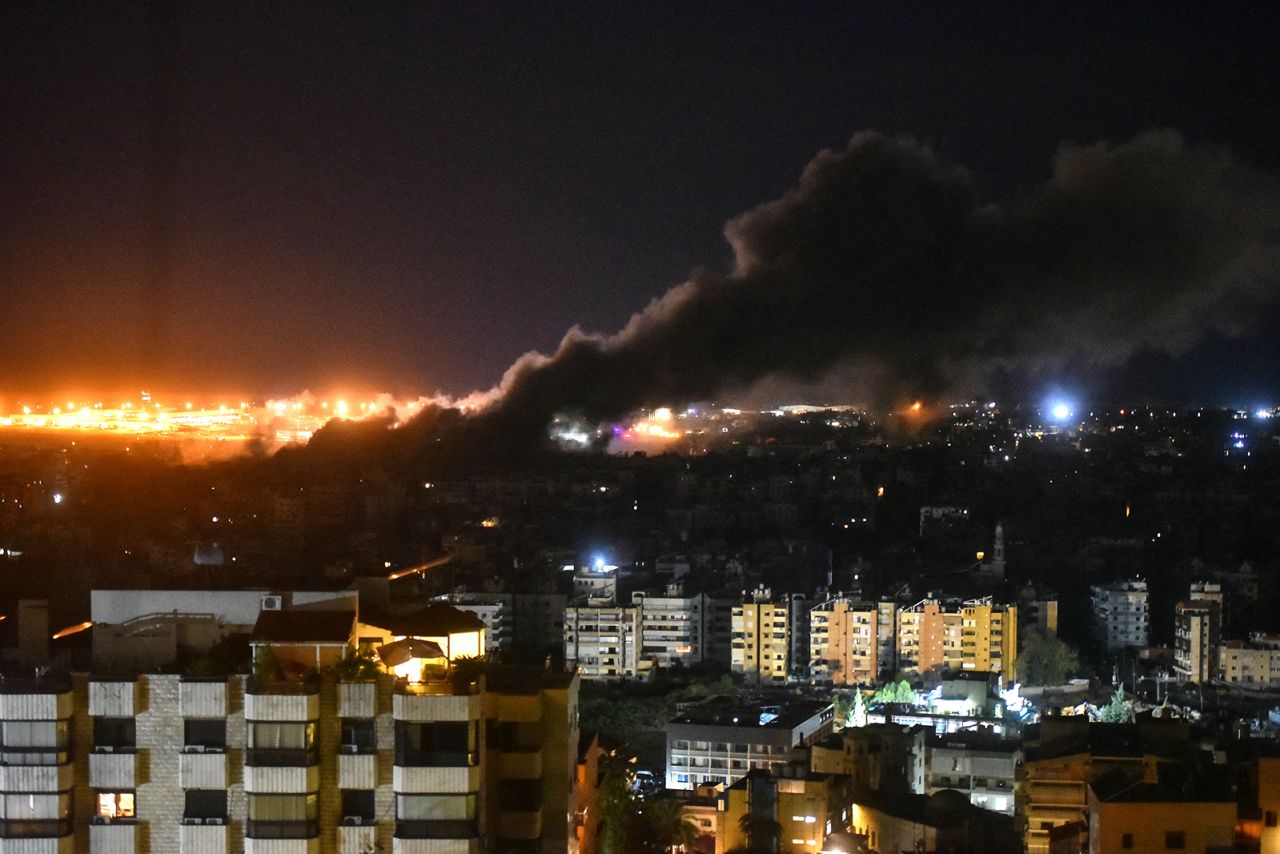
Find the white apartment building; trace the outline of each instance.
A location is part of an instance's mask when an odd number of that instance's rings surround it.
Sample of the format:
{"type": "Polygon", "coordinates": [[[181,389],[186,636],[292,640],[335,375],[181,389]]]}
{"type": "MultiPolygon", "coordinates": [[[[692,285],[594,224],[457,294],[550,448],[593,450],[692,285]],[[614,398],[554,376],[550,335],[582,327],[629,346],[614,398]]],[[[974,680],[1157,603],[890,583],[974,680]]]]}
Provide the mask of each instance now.
{"type": "Polygon", "coordinates": [[[459,610],[474,614],[485,624],[485,649],[495,651],[499,651],[509,648],[513,641],[514,627],[513,594],[478,593],[460,592],[445,594],[435,597],[435,601],[444,602],[459,610]]]}
{"type": "Polygon", "coordinates": [[[1123,580],[1104,585],[1095,585],[1091,587],[1094,628],[1094,634],[1107,651],[1114,651],[1134,647],[1144,647],[1149,644],[1150,624],[1148,605],[1148,587],[1144,580],[1123,580]]]}
{"type": "Polygon", "coordinates": [[[639,640],[637,667],[638,675],[646,675],[653,667],[669,668],[678,663],[688,665],[702,662],[706,655],[706,622],[708,615],[706,596],[702,594],[685,596],[680,585],[670,585],[663,596],[638,592],[634,594],[632,601],[637,613],[639,640]]]}
{"type": "Polygon", "coordinates": [[[578,673],[585,679],[611,680],[636,677],[639,665],[639,608],[631,606],[585,604],[568,606],[564,612],[564,645],[566,661],[576,662],[578,673]]]}

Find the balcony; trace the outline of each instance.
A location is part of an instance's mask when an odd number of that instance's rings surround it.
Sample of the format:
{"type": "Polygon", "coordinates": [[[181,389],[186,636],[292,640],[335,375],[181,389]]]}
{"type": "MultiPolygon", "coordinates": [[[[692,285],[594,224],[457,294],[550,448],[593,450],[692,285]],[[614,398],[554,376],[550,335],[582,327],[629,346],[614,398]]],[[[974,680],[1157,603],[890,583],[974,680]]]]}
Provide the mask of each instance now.
{"type": "Polygon", "coordinates": [[[318,836],[309,838],[244,838],[243,854],[320,854],[321,850],[320,840],[318,836]]]}
{"type": "Polygon", "coordinates": [[[396,820],[394,835],[396,839],[468,839],[478,837],[478,827],[476,822],[471,820],[448,820],[424,821],[396,820]]]}
{"type": "Polygon", "coordinates": [[[314,792],[319,790],[319,765],[314,764],[303,766],[292,765],[282,766],[258,766],[246,764],[243,769],[245,792],[257,794],[286,794],[314,792]]]}
{"type": "Polygon", "coordinates": [[[228,854],[228,830],[225,823],[210,825],[198,819],[189,819],[184,821],[180,828],[180,854],[228,854]]]}
{"type": "Polygon", "coordinates": [[[377,850],[377,827],[375,823],[361,824],[349,823],[345,822],[337,828],[338,854],[364,854],[368,852],[377,850]]]}
{"type": "Polygon", "coordinates": [[[498,772],[500,777],[507,779],[536,779],[541,777],[543,772],[542,751],[538,749],[521,751],[503,751],[498,754],[498,772]]]}
{"type": "Polygon", "coordinates": [[[133,821],[116,820],[109,822],[96,822],[89,827],[90,854],[134,854],[136,847],[137,823],[133,821]]]}
{"type": "Polygon", "coordinates": [[[138,776],[136,772],[138,757],[133,748],[121,749],[98,748],[88,755],[89,773],[89,785],[94,788],[113,790],[133,790],[137,788],[138,776]]]}
{"type": "Polygon", "coordinates": [[[459,685],[449,681],[409,684],[411,683],[397,683],[393,696],[392,713],[396,720],[431,722],[478,720],[482,717],[481,702],[478,683],[473,682],[459,685]]]}
{"type": "Polygon", "coordinates": [[[72,685],[69,677],[47,677],[38,679],[0,679],[0,720],[23,721],[43,721],[69,719],[72,714],[72,685]]]}
{"type": "Polygon", "coordinates": [[[96,716],[123,718],[134,717],[138,711],[136,697],[136,683],[133,679],[123,680],[91,679],[88,686],[88,699],[89,715],[96,716]]]}
{"type": "Polygon", "coordinates": [[[393,837],[392,854],[480,854],[480,843],[478,838],[435,839],[418,839],[393,837]]]}
{"type": "Polygon", "coordinates": [[[74,850],[74,838],[72,834],[72,823],[70,818],[62,819],[0,819],[0,840],[4,840],[3,849],[6,853],[12,850],[24,853],[35,852],[41,854],[74,850]],[[63,839],[69,844],[65,848],[60,843],[63,839]]]}
{"type": "Polygon", "coordinates": [[[350,753],[342,752],[337,756],[338,785],[340,789],[364,790],[373,789],[377,786],[377,757],[375,753],[350,753]]]}
{"type": "Polygon", "coordinates": [[[340,682],[337,687],[337,715],[342,718],[373,718],[377,715],[376,702],[376,682],[340,682]]]}
{"type": "Polygon", "coordinates": [[[225,718],[228,714],[228,700],[227,681],[222,679],[208,680],[183,678],[179,686],[179,709],[181,716],[192,718],[225,718]]]}
{"type": "Polygon", "coordinates": [[[396,764],[393,768],[393,789],[399,793],[470,793],[480,791],[480,766],[421,766],[396,764]]]}
{"type": "Polygon", "coordinates": [[[251,678],[248,683],[245,698],[245,717],[246,721],[285,722],[310,721],[319,718],[319,703],[318,686],[297,682],[278,682],[264,683],[251,678]]]}
{"type": "Polygon", "coordinates": [[[179,781],[182,788],[205,789],[225,789],[227,785],[227,761],[225,752],[204,749],[196,752],[189,749],[179,755],[179,781]]]}
{"type": "MultiPolygon", "coordinates": [[[[30,793],[69,791],[74,785],[74,766],[67,764],[42,764],[38,765],[4,764],[0,766],[0,792],[30,793]]],[[[11,749],[4,749],[2,756],[5,762],[10,761],[11,749]]],[[[31,754],[23,754],[23,758],[27,758],[31,754]]]]}

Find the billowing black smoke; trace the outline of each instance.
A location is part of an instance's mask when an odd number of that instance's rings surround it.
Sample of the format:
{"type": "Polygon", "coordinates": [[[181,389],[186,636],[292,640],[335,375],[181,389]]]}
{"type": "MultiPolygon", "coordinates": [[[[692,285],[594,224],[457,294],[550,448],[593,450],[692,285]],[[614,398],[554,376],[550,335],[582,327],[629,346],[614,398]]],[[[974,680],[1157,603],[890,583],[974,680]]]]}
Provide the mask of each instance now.
{"type": "Polygon", "coordinates": [[[796,190],[731,220],[724,231],[735,253],[735,267],[728,275],[700,272],[648,306],[613,336],[592,336],[572,329],[552,356],[528,354],[510,368],[480,420],[543,431],[554,414],[571,411],[596,421],[617,418],[639,407],[711,399],[776,375],[809,382],[839,370],[870,398],[972,392],[990,372],[1114,365],[1140,348],[1186,349],[1208,332],[1243,333],[1252,309],[1276,296],[1280,235],[1280,193],[1274,180],[1241,164],[1221,148],[1188,144],[1175,132],[1151,132],[1120,146],[1061,147],[1050,180],[1027,197],[1000,204],[982,204],[965,171],[912,140],[862,132],[843,151],[825,150],[806,167],[796,190]]]}

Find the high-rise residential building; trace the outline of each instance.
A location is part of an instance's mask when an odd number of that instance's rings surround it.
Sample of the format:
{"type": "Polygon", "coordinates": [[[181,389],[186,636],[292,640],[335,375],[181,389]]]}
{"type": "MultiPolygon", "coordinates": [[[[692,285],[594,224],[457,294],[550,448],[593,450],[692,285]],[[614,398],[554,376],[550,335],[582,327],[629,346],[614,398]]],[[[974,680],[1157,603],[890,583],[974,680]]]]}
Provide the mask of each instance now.
{"type": "Polygon", "coordinates": [[[1150,627],[1147,582],[1139,580],[1122,580],[1103,585],[1093,585],[1091,589],[1095,638],[1108,651],[1148,646],[1150,627]]]}
{"type": "MultiPolygon", "coordinates": [[[[572,672],[517,671],[462,661],[473,650],[483,650],[482,625],[471,616],[440,605],[394,615],[362,614],[347,600],[270,593],[249,632],[256,658],[252,673],[211,674],[221,660],[207,605],[218,598],[188,590],[184,608],[163,616],[207,657],[131,675],[76,674],[0,680],[0,786],[4,793],[0,851],[294,854],[393,852],[477,852],[493,847],[563,853],[572,835],[570,810],[577,743],[577,678],[572,672]],[[351,658],[361,637],[375,658],[351,658]]],[[[114,630],[104,651],[121,660],[142,660],[150,653],[128,654],[126,635],[114,630]]],[[[133,640],[141,647],[153,646],[159,635],[138,631],[133,640]]],[[[178,591],[161,591],[176,604],[178,591]]]]}
{"type": "Polygon", "coordinates": [[[1189,599],[1175,604],[1175,673],[1180,681],[1201,683],[1211,679],[1216,668],[1218,647],[1221,641],[1222,599],[1221,585],[1211,582],[1195,582],[1191,586],[1189,599]]]}
{"type": "Polygon", "coordinates": [[[898,610],[898,667],[904,674],[917,675],[952,670],[999,673],[1010,683],[1015,677],[1017,654],[1017,606],[994,603],[990,597],[968,601],[928,599],[898,610]]]}
{"type": "Polygon", "coordinates": [[[1024,632],[1028,629],[1035,629],[1044,634],[1051,633],[1056,634],[1058,630],[1058,597],[1056,593],[1039,589],[1035,585],[1028,583],[1019,589],[1018,594],[1019,624],[1020,630],[1024,632]]]}
{"type": "Polygon", "coordinates": [[[787,681],[789,674],[790,632],[790,601],[788,597],[775,601],[770,590],[762,586],[745,597],[743,601],[735,605],[732,612],[732,636],[731,669],[746,676],[751,682],[783,684],[787,681]]]}
{"type": "Polygon", "coordinates": [[[813,682],[841,685],[874,683],[879,674],[879,603],[860,601],[839,595],[816,605],[809,612],[810,635],[809,640],[810,675],[813,682]]]}
{"type": "Polygon", "coordinates": [[[705,595],[699,594],[685,596],[681,584],[670,584],[663,595],[638,592],[632,595],[638,623],[637,674],[643,676],[655,667],[669,668],[676,664],[689,665],[701,663],[706,655],[706,622],[708,615],[705,595]]]}
{"type": "Polygon", "coordinates": [[[566,661],[575,663],[578,671],[584,679],[612,680],[636,677],[639,667],[639,608],[633,606],[576,604],[566,607],[564,613],[564,648],[566,661]]]}

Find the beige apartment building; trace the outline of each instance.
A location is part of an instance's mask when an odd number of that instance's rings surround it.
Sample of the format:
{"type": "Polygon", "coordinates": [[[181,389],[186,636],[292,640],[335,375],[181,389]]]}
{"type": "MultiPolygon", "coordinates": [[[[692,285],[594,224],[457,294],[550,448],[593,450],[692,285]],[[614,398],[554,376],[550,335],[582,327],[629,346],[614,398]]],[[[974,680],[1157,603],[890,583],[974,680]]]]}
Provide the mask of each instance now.
{"type": "Polygon", "coordinates": [[[916,676],[943,670],[957,670],[1000,673],[1008,683],[1014,681],[1017,656],[1017,605],[994,603],[990,597],[962,602],[927,599],[899,610],[897,640],[898,669],[905,674],[916,676]]]}
{"type": "Polygon", "coordinates": [[[760,683],[785,683],[789,675],[790,626],[789,603],[785,597],[774,601],[769,588],[760,587],[744,598],[743,602],[734,605],[732,613],[731,670],[744,674],[748,680],[760,683]]]}
{"type": "MultiPolygon", "coordinates": [[[[287,594],[260,614],[251,636],[258,655],[257,675],[198,676],[154,667],[135,676],[97,673],[0,680],[0,851],[33,854],[176,852],[183,854],[365,854],[376,851],[416,854],[476,854],[483,850],[564,852],[574,837],[570,812],[577,743],[577,678],[573,673],[486,668],[446,656],[440,642],[463,649],[483,643],[464,636],[470,614],[436,631],[413,612],[388,619],[344,610],[290,611],[287,594]],[[294,663],[350,655],[357,641],[358,631],[381,627],[388,635],[360,670],[299,673],[294,663]]],[[[116,654],[125,638],[110,631],[116,654]]],[[[192,613],[200,606],[202,593],[192,592],[192,613]]]]}

